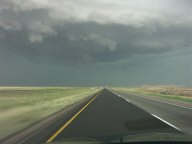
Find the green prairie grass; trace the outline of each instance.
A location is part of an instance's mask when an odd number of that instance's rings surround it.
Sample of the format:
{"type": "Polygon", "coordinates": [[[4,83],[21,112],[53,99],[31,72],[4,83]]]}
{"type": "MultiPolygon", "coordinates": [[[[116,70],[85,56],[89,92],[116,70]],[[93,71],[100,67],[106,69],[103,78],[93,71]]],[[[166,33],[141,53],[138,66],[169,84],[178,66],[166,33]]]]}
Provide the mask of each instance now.
{"type": "Polygon", "coordinates": [[[16,131],[20,130],[47,116],[51,115],[53,113],[74,103],[81,100],[82,99],[99,90],[98,88],[93,88],[87,87],[83,88],[63,87],[0,87],[0,138],[1,138],[16,131]]]}

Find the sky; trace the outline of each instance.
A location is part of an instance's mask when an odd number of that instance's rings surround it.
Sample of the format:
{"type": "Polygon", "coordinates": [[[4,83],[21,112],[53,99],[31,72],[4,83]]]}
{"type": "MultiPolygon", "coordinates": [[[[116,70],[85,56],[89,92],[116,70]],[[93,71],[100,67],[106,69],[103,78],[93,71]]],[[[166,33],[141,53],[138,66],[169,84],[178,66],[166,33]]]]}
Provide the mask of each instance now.
{"type": "Polygon", "coordinates": [[[153,85],[172,85],[192,87],[192,17],[191,0],[53,0],[0,0],[0,85],[5,86],[130,86],[153,85]]]}

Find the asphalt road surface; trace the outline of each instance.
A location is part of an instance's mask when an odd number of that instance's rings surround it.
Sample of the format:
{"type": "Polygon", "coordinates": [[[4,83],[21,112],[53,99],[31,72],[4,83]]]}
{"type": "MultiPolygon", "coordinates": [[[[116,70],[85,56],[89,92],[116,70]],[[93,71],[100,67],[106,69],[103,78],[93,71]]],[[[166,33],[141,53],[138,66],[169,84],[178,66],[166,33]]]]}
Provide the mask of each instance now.
{"type": "Polygon", "coordinates": [[[120,97],[124,98],[124,99],[129,101],[135,105],[152,114],[157,116],[163,120],[170,123],[174,126],[176,127],[186,134],[192,136],[192,107],[186,106],[184,106],[168,100],[156,99],[153,98],[148,96],[141,96],[138,94],[134,94],[117,91],[114,93],[120,97]]]}
{"type": "Polygon", "coordinates": [[[61,141],[66,139],[79,138],[93,138],[108,141],[115,139],[121,138],[121,137],[133,134],[152,133],[183,133],[175,127],[163,121],[157,117],[143,110],[132,103],[128,101],[123,98],[117,96],[117,95],[106,89],[104,89],[101,93],[96,96],[85,108],[66,125],[66,124],[55,132],[54,131],[53,136],[48,141],[61,141]]]}
{"type": "Polygon", "coordinates": [[[174,133],[172,134],[190,133],[191,129],[192,113],[191,115],[192,109],[185,109],[171,105],[164,104],[160,102],[154,101],[124,93],[118,93],[104,89],[97,93],[87,98],[81,102],[70,107],[63,112],[61,111],[51,119],[51,122],[47,123],[42,126],[30,131],[26,129],[26,130],[14,136],[8,138],[1,143],[5,144],[14,143],[20,144],[24,144],[53,142],[57,142],[69,139],[82,139],[91,138],[103,141],[112,141],[116,139],[120,139],[125,136],[138,134],[151,133],[174,133]],[[28,132],[30,134],[25,134],[28,132]]]}

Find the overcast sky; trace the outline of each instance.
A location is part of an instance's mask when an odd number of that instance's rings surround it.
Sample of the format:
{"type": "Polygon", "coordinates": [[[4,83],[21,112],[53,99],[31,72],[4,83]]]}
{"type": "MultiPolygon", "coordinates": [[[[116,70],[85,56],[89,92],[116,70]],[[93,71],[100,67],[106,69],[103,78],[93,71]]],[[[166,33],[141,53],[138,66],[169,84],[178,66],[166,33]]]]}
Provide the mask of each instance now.
{"type": "Polygon", "coordinates": [[[26,85],[81,86],[98,86],[102,85],[119,86],[161,85],[174,85],[192,87],[192,1],[190,0],[0,0],[0,85],[26,85]]]}

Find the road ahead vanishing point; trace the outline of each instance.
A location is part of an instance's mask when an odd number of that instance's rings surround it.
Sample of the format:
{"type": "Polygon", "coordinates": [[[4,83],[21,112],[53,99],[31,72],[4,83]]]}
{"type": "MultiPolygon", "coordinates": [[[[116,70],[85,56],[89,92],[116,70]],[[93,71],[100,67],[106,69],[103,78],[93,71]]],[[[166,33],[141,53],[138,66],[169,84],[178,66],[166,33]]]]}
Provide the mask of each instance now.
{"type": "Polygon", "coordinates": [[[106,89],[103,89],[95,95],[90,98],[90,100],[80,107],[79,107],[77,111],[73,112],[69,118],[63,117],[61,119],[66,118],[59,126],[51,126],[51,132],[46,131],[46,127],[41,133],[37,133],[25,140],[19,143],[37,143],[37,141],[42,143],[49,142],[53,142],[76,138],[88,138],[99,139],[105,141],[109,141],[115,139],[119,139],[124,136],[135,134],[152,133],[177,133],[175,134],[183,133],[181,129],[168,122],[163,120],[157,115],[148,112],[137,106],[130,101],[113,92],[106,89]],[[47,132],[47,135],[41,138],[42,133],[45,135],[47,132]]]}
{"type": "Polygon", "coordinates": [[[141,133],[146,132],[174,132],[176,133],[181,132],[146,112],[127,101],[119,97],[113,93],[107,90],[103,90],[100,94],[96,96],[96,97],[87,107],[87,108],[82,111],[75,119],[52,140],[59,141],[63,139],[74,138],[97,138],[107,140],[117,138],[131,134],[141,133]]]}

